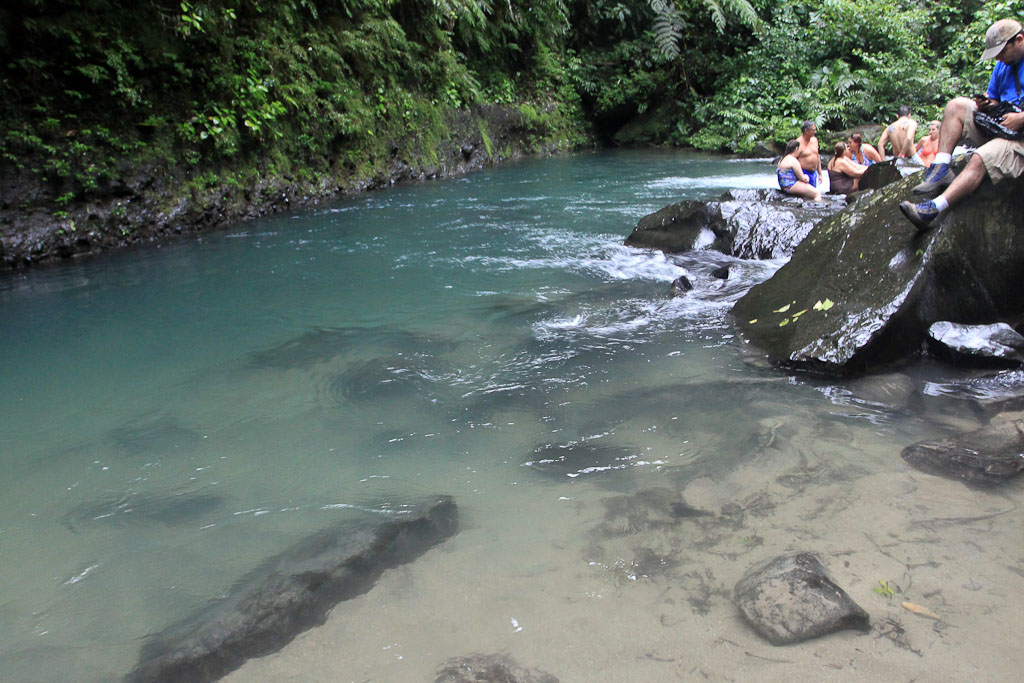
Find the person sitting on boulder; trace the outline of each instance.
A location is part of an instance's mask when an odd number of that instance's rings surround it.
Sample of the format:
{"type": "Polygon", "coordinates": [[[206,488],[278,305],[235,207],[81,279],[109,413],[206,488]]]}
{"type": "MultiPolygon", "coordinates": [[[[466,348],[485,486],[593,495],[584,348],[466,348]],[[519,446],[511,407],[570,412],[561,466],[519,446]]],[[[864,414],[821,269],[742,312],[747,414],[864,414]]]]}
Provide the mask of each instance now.
{"type": "Polygon", "coordinates": [[[931,165],[938,150],[939,133],[941,124],[939,121],[933,120],[928,123],[929,134],[921,138],[917,144],[916,148],[922,162],[926,167],[931,165]]]}
{"type": "Polygon", "coordinates": [[[903,105],[898,108],[898,118],[883,131],[878,144],[878,150],[885,155],[886,143],[891,144],[894,157],[901,157],[919,165],[924,165],[917,154],[914,141],[918,123],[910,115],[910,107],[903,105]]]}
{"type": "Polygon", "coordinates": [[[834,155],[827,166],[830,183],[829,194],[848,194],[856,190],[860,177],[864,174],[868,167],[857,163],[853,161],[847,146],[844,142],[837,142],[834,148],[834,155]]]}
{"type": "Polygon", "coordinates": [[[807,120],[801,125],[801,136],[797,139],[799,146],[796,156],[804,173],[809,177],[808,184],[817,188],[821,165],[818,140],[816,136],[817,128],[813,121],[807,120]]]}
{"type": "Polygon", "coordinates": [[[785,192],[816,201],[821,201],[821,194],[815,187],[810,184],[810,177],[803,170],[797,158],[797,154],[800,147],[800,139],[794,139],[788,143],[784,154],[777,167],[777,177],[780,188],[785,192]]]}
{"type": "MultiPolygon", "coordinates": [[[[912,189],[914,194],[927,195],[942,191],[935,199],[915,204],[905,200],[900,205],[901,210],[919,230],[928,230],[943,212],[973,192],[987,176],[995,183],[1024,174],[1024,139],[1015,140],[989,136],[975,124],[974,114],[980,106],[985,107],[996,101],[1018,103],[1024,100],[1022,83],[1018,69],[1024,59],[1024,32],[1020,23],[1011,19],[1003,19],[996,22],[987,30],[985,38],[986,48],[982,55],[983,60],[996,59],[986,96],[973,99],[959,96],[946,105],[940,129],[938,151],[922,182],[912,189]],[[961,173],[956,176],[950,167],[952,151],[963,138],[979,146],[972,155],[961,173]]],[[[1006,113],[1001,120],[1002,125],[1014,131],[1024,131],[1024,113],[1006,113]]]]}
{"type": "Polygon", "coordinates": [[[878,151],[871,144],[863,142],[863,136],[859,133],[855,133],[849,137],[848,145],[852,158],[855,162],[868,167],[874,163],[882,162],[882,158],[878,151]]]}

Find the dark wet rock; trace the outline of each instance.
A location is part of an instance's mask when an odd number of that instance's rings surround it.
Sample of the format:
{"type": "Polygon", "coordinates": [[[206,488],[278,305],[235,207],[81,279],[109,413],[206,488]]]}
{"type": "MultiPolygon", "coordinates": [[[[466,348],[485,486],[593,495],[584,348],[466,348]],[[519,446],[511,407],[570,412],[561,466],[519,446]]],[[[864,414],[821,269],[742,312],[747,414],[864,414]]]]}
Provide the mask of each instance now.
{"type": "Polygon", "coordinates": [[[519,666],[509,655],[499,654],[473,654],[468,656],[449,659],[440,668],[435,679],[435,683],[558,683],[558,678],[537,669],[529,670],[519,666]]]}
{"type": "Polygon", "coordinates": [[[996,485],[1019,474],[1024,468],[1024,421],[1016,420],[991,424],[979,430],[936,441],[920,442],[904,448],[901,454],[904,460],[916,468],[928,473],[960,480],[973,487],[986,487],[996,485]]]}
{"type": "Polygon", "coordinates": [[[730,270],[729,266],[722,266],[711,271],[711,276],[718,279],[728,279],[730,274],[730,270]]]}
{"type": "Polygon", "coordinates": [[[691,291],[694,287],[691,281],[685,276],[681,276],[673,281],[671,286],[674,294],[682,294],[686,292],[691,291]]]}
{"type": "Polygon", "coordinates": [[[932,230],[921,233],[899,212],[899,201],[914,198],[910,191],[922,178],[918,173],[874,192],[843,211],[822,221],[796,249],[791,260],[768,280],[752,287],[731,310],[739,336],[779,365],[834,374],[856,373],[917,353],[931,324],[942,319],[973,323],[1022,319],[1024,300],[1020,296],[1020,274],[1024,269],[1024,178],[993,185],[985,182],[972,196],[949,211],[932,230]]]}
{"type": "Polygon", "coordinates": [[[1006,323],[996,323],[985,325],[965,325],[941,320],[931,325],[928,330],[928,336],[950,357],[961,360],[989,360],[1017,365],[1024,361],[1024,338],[1006,323]]]}
{"type": "Polygon", "coordinates": [[[523,464],[542,473],[556,476],[574,478],[585,475],[601,474],[630,467],[636,456],[636,450],[630,447],[586,442],[567,442],[569,443],[545,444],[536,448],[533,453],[533,457],[523,464]]]}
{"type": "Polygon", "coordinates": [[[669,254],[708,248],[742,258],[783,258],[788,256],[817,222],[841,210],[847,204],[843,198],[828,198],[822,202],[809,202],[775,190],[730,190],[716,200],[706,202],[690,200],[668,206],[641,219],[624,243],[628,246],[658,249],[669,254]]]}
{"type": "Polygon", "coordinates": [[[226,499],[222,496],[210,493],[180,492],[163,495],[130,492],[122,496],[80,504],[71,509],[64,517],[64,525],[75,532],[85,524],[107,523],[117,525],[132,523],[158,523],[168,525],[175,525],[195,523],[222,509],[226,499]]]}
{"type": "Polygon", "coordinates": [[[845,629],[870,630],[869,615],[830,579],[818,558],[812,554],[803,552],[777,557],[752,567],[737,584],[734,591],[734,599],[745,619],[764,637],[776,646],[800,642],[845,629]]]}
{"type": "Polygon", "coordinates": [[[679,493],[666,487],[657,487],[640,491],[633,494],[612,497],[604,499],[605,515],[597,530],[603,537],[614,537],[661,528],[674,527],[684,520],[713,515],[713,513],[695,508],[684,501],[679,493]]]}
{"type": "Polygon", "coordinates": [[[779,145],[773,141],[757,141],[747,156],[754,158],[774,158],[783,152],[779,145]]]}
{"type": "Polygon", "coordinates": [[[878,189],[885,186],[902,179],[903,175],[897,167],[894,160],[871,164],[858,183],[858,191],[878,189]]]}
{"type": "Polygon", "coordinates": [[[384,570],[410,562],[457,531],[458,511],[454,501],[446,497],[419,514],[388,521],[371,530],[357,530],[346,524],[323,530],[274,557],[234,587],[228,596],[149,639],[142,649],[137,666],[125,677],[125,682],[200,682],[216,680],[242,665],[248,659],[277,651],[301,632],[325,622],[328,612],[339,602],[368,592],[384,570]]]}

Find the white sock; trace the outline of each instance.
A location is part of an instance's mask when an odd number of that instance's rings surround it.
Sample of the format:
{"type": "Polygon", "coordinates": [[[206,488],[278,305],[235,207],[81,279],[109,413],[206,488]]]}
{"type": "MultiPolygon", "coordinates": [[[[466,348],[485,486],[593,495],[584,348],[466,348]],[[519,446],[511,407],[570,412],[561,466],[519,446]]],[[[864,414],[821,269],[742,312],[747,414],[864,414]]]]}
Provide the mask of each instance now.
{"type": "Polygon", "coordinates": [[[938,153],[934,156],[933,164],[947,164],[947,165],[951,163],[951,154],[947,153],[938,153]]]}
{"type": "Polygon", "coordinates": [[[941,196],[941,195],[932,200],[935,206],[939,212],[945,211],[949,206],[948,202],[945,197],[941,196]]]}

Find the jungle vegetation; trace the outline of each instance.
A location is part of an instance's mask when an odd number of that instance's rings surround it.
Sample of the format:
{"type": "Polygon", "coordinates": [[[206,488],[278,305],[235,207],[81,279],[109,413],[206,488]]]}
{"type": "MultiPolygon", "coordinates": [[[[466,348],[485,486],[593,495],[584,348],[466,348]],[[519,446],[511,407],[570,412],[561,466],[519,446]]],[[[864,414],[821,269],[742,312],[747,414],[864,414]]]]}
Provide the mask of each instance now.
{"type": "Polygon", "coordinates": [[[985,28],[997,17],[1024,17],[1024,0],[563,0],[41,0],[7,0],[0,7],[0,165],[58,185],[58,203],[79,199],[135,167],[206,169],[205,182],[243,182],[260,174],[311,177],[326,173],[371,174],[397,145],[404,154],[428,156],[449,111],[489,104],[517,108],[530,123],[538,145],[554,140],[566,148],[589,142],[687,145],[704,149],[743,152],[762,140],[783,141],[796,135],[800,121],[811,118],[826,130],[891,119],[897,104],[910,104],[920,120],[934,117],[948,97],[983,88],[990,65],[978,63],[985,28]]]}

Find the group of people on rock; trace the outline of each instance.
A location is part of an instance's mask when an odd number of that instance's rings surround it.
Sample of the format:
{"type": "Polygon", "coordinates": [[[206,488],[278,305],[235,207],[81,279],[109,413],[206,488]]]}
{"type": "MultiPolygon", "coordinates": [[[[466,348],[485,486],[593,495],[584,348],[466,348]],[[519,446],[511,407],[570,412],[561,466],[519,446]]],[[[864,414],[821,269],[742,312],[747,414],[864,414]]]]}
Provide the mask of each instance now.
{"type": "MultiPolygon", "coordinates": [[[[982,60],[997,60],[984,95],[955,98],[946,105],[942,120],[928,122],[928,133],[915,143],[917,124],[910,116],[910,107],[900,106],[896,120],[883,131],[877,148],[865,143],[860,133],[853,135],[845,142],[836,143],[833,157],[827,164],[831,192],[845,194],[856,190],[860,179],[871,164],[882,161],[888,144],[894,155],[926,168],[924,180],[911,191],[919,195],[938,195],[934,199],[918,203],[903,201],[899,208],[919,230],[928,230],[948,208],[974,191],[987,176],[994,183],[1024,175],[1024,110],[1024,83],[1020,72],[1024,57],[1024,29],[1019,21],[1004,18],[991,25],[986,33],[982,60]],[[962,171],[957,175],[950,167],[953,149],[961,142],[976,147],[962,171]],[[976,125],[976,112],[999,112],[1009,108],[1009,113],[992,114],[1005,131],[996,131],[976,125]],[[997,108],[1004,103],[1016,105],[1017,112],[1008,107],[997,108]]],[[[822,169],[814,121],[805,121],[800,137],[789,142],[777,171],[778,184],[784,192],[817,201],[821,200],[818,180],[822,169]]]]}
{"type": "Polygon", "coordinates": [[[821,192],[817,189],[822,171],[827,171],[831,194],[848,194],[857,190],[859,180],[870,165],[884,160],[883,152],[889,144],[895,157],[907,158],[910,162],[923,166],[929,166],[938,151],[940,121],[929,121],[929,132],[915,144],[913,138],[918,125],[910,116],[909,107],[900,106],[897,120],[883,131],[877,148],[864,141],[862,134],[856,133],[835,144],[832,158],[822,170],[817,137],[817,127],[813,121],[804,121],[800,137],[790,141],[778,165],[777,176],[780,188],[785,192],[817,201],[821,199],[821,192]]]}

